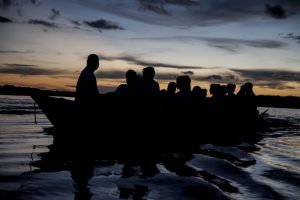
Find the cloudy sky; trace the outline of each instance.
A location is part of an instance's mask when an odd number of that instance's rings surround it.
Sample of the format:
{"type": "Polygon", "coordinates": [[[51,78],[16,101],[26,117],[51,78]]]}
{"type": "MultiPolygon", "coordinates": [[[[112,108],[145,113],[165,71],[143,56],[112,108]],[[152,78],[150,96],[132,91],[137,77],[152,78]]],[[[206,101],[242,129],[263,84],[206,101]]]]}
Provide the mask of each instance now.
{"type": "Polygon", "coordinates": [[[153,0],[70,0],[66,1],[56,0],[1,0],[0,7],[0,85],[7,84],[52,89],[74,90],[79,73],[85,65],[87,56],[92,53],[98,54],[101,58],[101,66],[97,72],[98,82],[100,92],[110,91],[124,81],[125,73],[128,69],[133,69],[140,73],[145,66],[153,66],[156,70],[156,78],[163,89],[167,83],[174,80],[178,75],[187,74],[192,78],[192,84],[208,89],[210,83],[235,83],[239,86],[248,81],[254,82],[256,94],[300,95],[300,0],[294,0],[153,0]]]}

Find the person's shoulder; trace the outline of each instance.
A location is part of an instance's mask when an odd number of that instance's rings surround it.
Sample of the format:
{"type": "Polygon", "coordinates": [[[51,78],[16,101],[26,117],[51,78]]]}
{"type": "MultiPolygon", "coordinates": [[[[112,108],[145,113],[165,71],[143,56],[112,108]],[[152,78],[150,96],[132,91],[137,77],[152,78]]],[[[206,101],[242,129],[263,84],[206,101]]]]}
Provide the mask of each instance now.
{"type": "Polygon", "coordinates": [[[154,81],[154,84],[157,89],[158,87],[158,90],[160,90],[159,83],[156,81],[154,81]]]}
{"type": "Polygon", "coordinates": [[[156,81],[154,79],[152,83],[155,87],[159,87],[159,83],[156,81]]]}
{"type": "Polygon", "coordinates": [[[127,90],[128,88],[127,84],[122,84],[118,86],[116,90],[116,92],[123,92],[127,90]]]}
{"type": "Polygon", "coordinates": [[[82,71],[81,70],[80,76],[86,76],[88,74],[88,70],[86,66],[82,71]]]}
{"type": "Polygon", "coordinates": [[[95,75],[93,71],[86,67],[86,68],[83,69],[80,76],[88,79],[94,79],[95,77],[95,75]]]}

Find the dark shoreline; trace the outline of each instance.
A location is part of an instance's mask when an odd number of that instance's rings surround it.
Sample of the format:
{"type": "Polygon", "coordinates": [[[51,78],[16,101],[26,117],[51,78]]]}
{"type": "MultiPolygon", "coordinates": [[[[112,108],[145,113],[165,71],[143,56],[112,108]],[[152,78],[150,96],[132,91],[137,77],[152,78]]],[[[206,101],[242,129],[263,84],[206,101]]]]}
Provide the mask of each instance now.
{"type": "MultiPolygon", "coordinates": [[[[47,90],[43,90],[35,88],[25,87],[21,87],[10,85],[2,85],[4,86],[0,86],[0,94],[5,95],[16,95],[29,96],[33,94],[42,92],[46,95],[51,96],[72,97],[75,97],[75,92],[65,91],[47,90]]],[[[265,107],[286,108],[293,108],[300,109],[300,97],[292,96],[280,96],[262,95],[258,95],[257,98],[257,102],[259,107],[265,107]]]]}
{"type": "Polygon", "coordinates": [[[36,93],[41,93],[42,91],[45,95],[52,96],[71,97],[75,97],[75,92],[66,91],[48,90],[43,90],[36,88],[26,87],[22,87],[10,85],[2,85],[4,86],[0,86],[0,94],[5,95],[9,95],[26,96],[30,96],[36,93]]]}

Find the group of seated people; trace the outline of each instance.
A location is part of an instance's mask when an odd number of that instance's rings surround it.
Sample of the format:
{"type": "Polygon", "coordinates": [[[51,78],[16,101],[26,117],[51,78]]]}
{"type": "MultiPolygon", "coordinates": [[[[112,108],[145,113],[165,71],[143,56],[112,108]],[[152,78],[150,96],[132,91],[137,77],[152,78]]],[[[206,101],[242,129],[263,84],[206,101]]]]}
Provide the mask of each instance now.
{"type": "Polygon", "coordinates": [[[99,99],[103,96],[116,96],[128,103],[136,103],[141,106],[145,107],[149,111],[166,111],[170,112],[177,110],[180,112],[190,112],[199,111],[200,108],[204,109],[211,106],[211,110],[221,110],[228,106],[232,108],[236,104],[243,105],[244,108],[249,106],[251,101],[253,110],[257,110],[254,99],[253,85],[249,82],[242,85],[240,90],[235,96],[235,85],[230,83],[226,85],[216,84],[210,84],[210,90],[211,98],[207,98],[207,90],[203,89],[198,86],[191,87],[191,80],[189,76],[185,75],[178,76],[176,82],[169,82],[167,89],[160,90],[160,86],[154,79],[155,75],[155,71],[153,67],[147,67],[143,69],[142,76],[138,75],[134,70],[128,70],[126,73],[126,84],[122,84],[112,93],[105,95],[100,95],[97,88],[97,82],[94,73],[99,66],[99,59],[97,55],[92,54],[88,56],[87,65],[81,73],[76,86],[76,97],[75,99],[78,105],[92,107],[99,103],[99,99]],[[236,95],[239,98],[235,98],[236,95]]]}
{"type": "MultiPolygon", "coordinates": [[[[115,93],[123,94],[140,93],[147,93],[153,95],[163,95],[172,94],[170,95],[177,94],[178,96],[185,95],[189,95],[203,98],[207,97],[207,90],[195,85],[191,90],[191,81],[190,77],[186,75],[178,76],[176,82],[169,82],[167,89],[160,90],[159,84],[154,80],[155,72],[154,67],[147,67],[143,69],[143,76],[138,75],[134,70],[128,70],[126,73],[126,84],[119,85],[115,91],[115,93]],[[177,88],[179,91],[176,93],[177,88]]],[[[214,84],[210,84],[210,93],[212,96],[212,98],[218,98],[224,96],[235,96],[235,90],[237,85],[230,83],[226,85],[214,84]]],[[[255,96],[252,83],[248,82],[242,85],[240,91],[236,94],[239,96],[255,96]]]]}
{"type": "Polygon", "coordinates": [[[121,84],[112,94],[116,100],[114,105],[117,105],[116,109],[122,113],[127,113],[127,117],[141,125],[141,127],[148,127],[151,131],[155,131],[149,127],[149,123],[167,129],[163,132],[190,132],[195,129],[202,130],[209,130],[219,134],[221,130],[224,131],[238,132],[237,135],[241,135],[241,130],[234,126],[243,127],[243,134],[247,131],[253,131],[258,113],[252,83],[248,82],[241,86],[240,90],[235,94],[236,85],[230,83],[226,85],[216,84],[211,84],[209,91],[211,98],[207,97],[207,90],[197,86],[191,87],[191,78],[186,75],[178,76],[175,82],[169,82],[167,89],[160,90],[159,85],[154,79],[155,71],[153,67],[145,67],[141,77],[133,70],[126,71],[126,84],[121,84]]]}
{"type": "Polygon", "coordinates": [[[211,104],[220,105],[225,103],[228,101],[236,101],[231,103],[238,103],[238,99],[241,101],[247,99],[252,101],[255,96],[252,83],[248,82],[241,86],[240,90],[236,95],[235,93],[236,85],[231,83],[226,85],[216,84],[210,84],[210,90],[211,98],[207,98],[207,90],[203,89],[199,86],[195,86],[191,89],[191,81],[190,77],[186,75],[178,76],[175,82],[169,82],[167,89],[160,90],[159,84],[154,80],[155,72],[154,67],[147,67],[143,69],[143,75],[139,76],[135,71],[129,69],[126,73],[126,84],[122,84],[112,93],[120,97],[132,97],[136,98],[140,97],[144,97],[148,100],[153,100],[153,103],[159,103],[157,109],[164,110],[168,109],[170,111],[176,109],[185,112],[192,112],[198,105],[210,102],[211,104]]]}
{"type": "Polygon", "coordinates": [[[222,116],[223,113],[238,114],[254,115],[257,114],[257,107],[255,101],[252,83],[248,82],[241,86],[240,90],[236,95],[235,92],[236,85],[230,83],[226,85],[216,84],[210,84],[210,90],[211,98],[207,98],[207,90],[197,86],[191,87],[191,78],[185,74],[177,77],[175,82],[169,82],[167,89],[160,90],[159,84],[154,79],[156,70],[152,67],[146,67],[143,69],[142,76],[138,75],[133,69],[126,72],[126,84],[119,85],[115,91],[111,93],[102,95],[98,93],[96,77],[94,73],[99,66],[99,59],[97,55],[91,54],[88,58],[87,65],[79,77],[76,89],[76,101],[79,105],[83,105],[91,108],[99,104],[99,100],[106,98],[108,103],[117,110],[132,109],[132,111],[136,111],[156,113],[197,113],[199,112],[222,116]]]}

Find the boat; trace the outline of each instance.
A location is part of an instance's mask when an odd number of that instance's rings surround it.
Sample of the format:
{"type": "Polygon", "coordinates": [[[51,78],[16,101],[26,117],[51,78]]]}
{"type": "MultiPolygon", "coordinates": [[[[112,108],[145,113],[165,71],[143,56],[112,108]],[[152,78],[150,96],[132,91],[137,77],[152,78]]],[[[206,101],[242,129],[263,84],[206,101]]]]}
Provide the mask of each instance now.
{"type": "Polygon", "coordinates": [[[258,118],[244,120],[244,116],[225,115],[218,116],[207,109],[204,115],[197,115],[193,113],[188,114],[179,112],[165,113],[156,110],[152,112],[142,107],[135,109],[129,108],[133,104],[124,106],[124,99],[120,100],[119,96],[109,95],[103,95],[101,104],[92,110],[86,111],[79,109],[74,100],[57,97],[52,97],[39,92],[31,96],[52,124],[54,128],[53,135],[55,141],[59,141],[64,145],[75,144],[79,146],[84,143],[88,145],[92,144],[106,148],[112,148],[127,149],[129,147],[136,151],[136,149],[156,149],[159,151],[162,149],[189,149],[204,143],[235,144],[243,141],[250,142],[256,142],[260,140],[260,135],[258,129],[258,118]]]}

